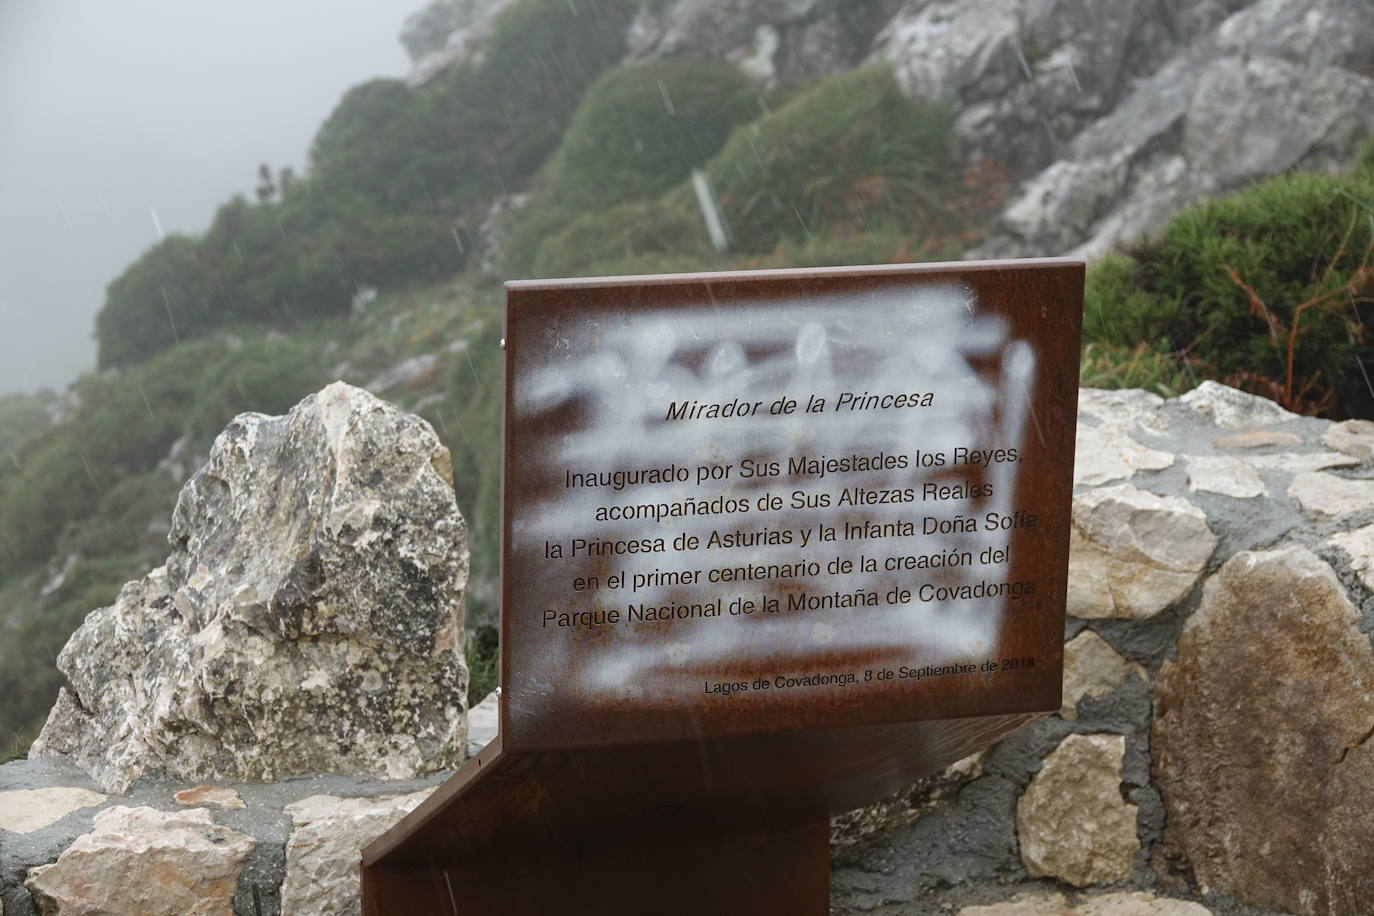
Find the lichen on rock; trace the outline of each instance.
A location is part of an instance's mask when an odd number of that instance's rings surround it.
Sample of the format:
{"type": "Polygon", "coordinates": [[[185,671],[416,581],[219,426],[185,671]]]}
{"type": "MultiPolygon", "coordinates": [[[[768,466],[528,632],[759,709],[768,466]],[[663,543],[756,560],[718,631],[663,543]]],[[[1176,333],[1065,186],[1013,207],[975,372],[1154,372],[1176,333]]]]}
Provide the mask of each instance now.
{"type": "Polygon", "coordinates": [[[92,613],[58,656],[68,682],[31,753],[71,755],[107,790],[118,792],[143,777],[198,781],[213,778],[270,779],[334,771],[404,779],[454,766],[464,758],[466,669],[463,653],[462,601],[468,566],[466,526],[455,505],[448,454],[428,424],[354,387],[337,382],[300,402],[286,417],[241,414],[217,438],[207,465],[186,483],[174,512],[167,563],[122,590],[115,604],[92,613]]]}

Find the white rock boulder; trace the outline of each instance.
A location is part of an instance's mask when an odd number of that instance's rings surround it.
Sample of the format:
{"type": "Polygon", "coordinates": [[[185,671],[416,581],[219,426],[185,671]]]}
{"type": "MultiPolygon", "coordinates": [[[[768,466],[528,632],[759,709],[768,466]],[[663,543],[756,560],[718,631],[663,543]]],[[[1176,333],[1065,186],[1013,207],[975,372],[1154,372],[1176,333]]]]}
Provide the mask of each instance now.
{"type": "Polygon", "coordinates": [[[273,780],[296,775],[339,772],[399,779],[453,767],[464,758],[466,669],[463,653],[462,601],[468,566],[466,527],[454,504],[449,455],[428,424],[346,384],[337,383],[305,399],[284,417],[242,414],[217,438],[208,464],[187,483],[178,501],[169,538],[173,549],[165,565],[123,589],[115,605],[92,612],[58,657],[68,681],[31,754],[72,756],[112,793],[143,777],[195,782],[224,778],[273,780]]]}
{"type": "Polygon", "coordinates": [[[1141,618],[1155,615],[1189,594],[1219,542],[1209,527],[1203,511],[1182,498],[1157,496],[1126,483],[1081,493],[1073,501],[1068,590],[1068,615],[1080,618],[1141,618]]]}

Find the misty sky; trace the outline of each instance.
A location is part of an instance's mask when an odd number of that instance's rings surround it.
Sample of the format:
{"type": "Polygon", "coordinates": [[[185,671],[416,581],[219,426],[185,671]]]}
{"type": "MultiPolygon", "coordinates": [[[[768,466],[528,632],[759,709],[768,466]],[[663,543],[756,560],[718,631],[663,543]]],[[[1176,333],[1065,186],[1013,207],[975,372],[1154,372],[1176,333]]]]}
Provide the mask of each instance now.
{"type": "Polygon", "coordinates": [[[0,0],[0,392],[64,385],[94,365],[93,321],[106,284],[158,238],[153,212],[164,231],[201,232],[217,206],[238,191],[251,195],[261,161],[303,172],[309,140],[346,89],[373,76],[401,76],[409,66],[397,37],[404,20],[426,0],[78,0],[0,0]]]}

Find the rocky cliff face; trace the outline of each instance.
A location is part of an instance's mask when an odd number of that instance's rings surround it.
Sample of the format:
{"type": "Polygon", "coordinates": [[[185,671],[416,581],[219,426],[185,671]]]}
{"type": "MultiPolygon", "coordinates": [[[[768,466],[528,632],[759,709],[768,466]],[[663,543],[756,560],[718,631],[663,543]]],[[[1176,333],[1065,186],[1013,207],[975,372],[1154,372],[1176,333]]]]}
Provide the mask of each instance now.
{"type": "MultiPolygon", "coordinates": [[[[992,238],[970,254],[975,257],[1073,255],[1091,258],[1155,230],[1183,206],[1291,167],[1340,167],[1349,163],[1372,127],[1368,112],[1374,109],[1374,49],[1368,0],[894,0],[766,0],[676,0],[646,6],[626,35],[629,59],[685,55],[730,60],[766,84],[799,83],[875,60],[890,63],[910,96],[951,104],[962,155],[969,163],[1011,177],[1014,187],[992,238]]],[[[408,21],[404,40],[415,62],[416,81],[467,52],[508,0],[438,0],[408,21]]]]}
{"type": "Polygon", "coordinates": [[[1067,137],[1052,161],[1026,180],[1005,211],[996,234],[976,255],[1033,255],[1067,253],[1089,259],[1155,230],[1185,205],[1292,167],[1326,168],[1347,166],[1372,128],[1368,112],[1374,109],[1374,43],[1367,25],[1371,9],[1364,0],[1321,0],[1315,3],[1259,0],[1227,16],[1172,53],[1156,55],[1155,65],[1129,88],[1112,108],[1067,137]]]}
{"type": "Polygon", "coordinates": [[[455,506],[448,453],[428,425],[356,388],[338,382],[302,402],[285,417],[242,414],[217,438],[207,464],[184,486],[173,518],[167,563],[122,590],[115,605],[92,612],[58,657],[68,683],[30,755],[73,757],[108,791],[123,792],[137,779],[274,778],[345,771],[398,780],[451,767],[463,759],[467,673],[463,652],[462,599],[467,570],[466,527],[455,506]]]}

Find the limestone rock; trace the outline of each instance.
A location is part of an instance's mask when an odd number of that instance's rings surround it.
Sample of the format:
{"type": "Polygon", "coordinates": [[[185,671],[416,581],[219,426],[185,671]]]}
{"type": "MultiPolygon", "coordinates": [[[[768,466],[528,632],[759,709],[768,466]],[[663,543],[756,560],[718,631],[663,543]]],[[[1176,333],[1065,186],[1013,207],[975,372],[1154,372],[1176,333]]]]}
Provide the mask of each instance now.
{"type": "Polygon", "coordinates": [[[1092,486],[1132,477],[1138,470],[1161,470],[1172,466],[1175,460],[1173,455],[1144,446],[1129,435],[1126,427],[1117,423],[1106,423],[1094,428],[1080,423],[1077,428],[1074,472],[1074,484],[1092,486]]]}
{"type": "Polygon", "coordinates": [[[1136,618],[1154,615],[1189,594],[1218,543],[1201,510],[1179,497],[1162,497],[1124,484],[1085,492],[1074,498],[1069,563],[1068,614],[1081,618],[1136,618]]]}
{"type": "Polygon", "coordinates": [[[1369,525],[1352,531],[1338,534],[1332,537],[1329,543],[1344,550],[1350,556],[1352,569],[1356,572],[1365,587],[1374,592],[1374,525],[1369,525]]]}
{"type": "Polygon", "coordinates": [[[1191,869],[1200,887],[1220,890],[1250,904],[1300,914],[1359,911],[1350,902],[1374,899],[1374,872],[1369,867],[1368,838],[1374,834],[1374,747],[1368,741],[1374,717],[1374,651],[1359,627],[1360,617],[1332,570],[1306,548],[1237,554],[1205,583],[1202,604],[1185,625],[1179,641],[1177,662],[1166,661],[1158,678],[1152,743],[1155,773],[1167,809],[1166,854],[1191,869]]]}
{"type": "Polygon", "coordinates": [[[1105,424],[1127,425],[1131,424],[1150,434],[1161,436],[1167,434],[1169,429],[1167,418],[1159,411],[1165,400],[1158,395],[1141,389],[1102,389],[1080,388],[1078,398],[1079,414],[1093,417],[1105,424]]]}
{"type": "Polygon", "coordinates": [[[174,794],[173,799],[178,804],[187,806],[200,805],[214,805],[224,808],[244,808],[245,804],[237,791],[231,788],[203,784],[174,794]]]}
{"type": "Polygon", "coordinates": [[[78,810],[104,803],[109,797],[86,789],[65,787],[45,787],[41,788],[0,792],[0,829],[16,833],[30,833],[50,825],[78,810]]]}
{"type": "Polygon", "coordinates": [[[97,813],[93,831],[77,839],[53,864],[30,869],[26,885],[44,916],[94,916],[98,914],[138,914],[142,916],[229,916],[238,875],[256,843],[251,837],[215,824],[206,809],[166,813],[147,807],[131,808],[116,806],[97,813]]]}
{"type": "Polygon", "coordinates": [[[499,709],[500,689],[493,691],[478,704],[470,708],[468,715],[468,756],[474,755],[499,734],[499,709]]]}
{"type": "Polygon", "coordinates": [[[1359,464],[1359,460],[1338,452],[1310,452],[1306,453],[1288,453],[1245,455],[1240,459],[1253,466],[1261,469],[1281,471],[1292,474],[1304,473],[1336,467],[1346,467],[1359,464]]]}
{"type": "Polygon", "coordinates": [[[1212,445],[1217,448],[1240,449],[1250,449],[1274,446],[1293,446],[1303,444],[1304,439],[1291,433],[1261,429],[1255,429],[1223,436],[1213,440],[1212,445]]]}
{"type": "Polygon", "coordinates": [[[1325,432],[1322,441],[1328,447],[1357,459],[1362,462],[1374,458],[1374,423],[1368,420],[1356,419],[1333,424],[1325,432]]]}
{"type": "Polygon", "coordinates": [[[963,907],[958,911],[957,916],[1064,916],[1071,912],[1063,895],[1056,893],[1023,893],[1016,896],[1010,900],[994,904],[963,907]]]}
{"type": "Polygon", "coordinates": [[[400,35],[400,40],[412,62],[412,69],[405,79],[410,86],[422,85],[451,64],[465,58],[480,59],[480,44],[490,32],[498,14],[511,4],[512,0],[435,0],[406,19],[400,35]]]}
{"type": "Polygon", "coordinates": [[[404,779],[454,766],[463,759],[466,685],[461,604],[467,569],[466,527],[455,506],[448,453],[426,423],[341,382],[303,400],[285,417],[242,414],[217,438],[209,462],[183,489],[174,514],[167,564],[123,589],[115,605],[92,612],[58,657],[68,682],[31,754],[70,754],[109,791],[121,791],[144,776],[194,782],[223,778],[271,780],[299,774],[345,772],[404,779]]]}
{"type": "Polygon", "coordinates": [[[292,817],[293,829],[286,847],[286,874],[281,897],[283,916],[312,916],[319,913],[361,914],[358,866],[362,848],[382,834],[423,801],[434,790],[430,789],[405,795],[379,798],[344,798],[322,795],[312,796],[287,806],[285,810],[292,817]]]}
{"type": "Polygon", "coordinates": [[[1244,429],[1296,419],[1297,415],[1290,412],[1271,401],[1207,379],[1191,391],[1181,396],[1179,400],[1182,404],[1206,416],[1219,426],[1227,428],[1244,429]]]}
{"type": "Polygon", "coordinates": [[[1374,79],[1337,67],[1296,63],[1273,57],[1238,55],[1219,59],[1202,72],[1191,104],[1182,142],[1184,159],[1204,165],[1219,187],[1234,187],[1246,181],[1276,173],[1301,163],[1335,165],[1348,157],[1336,151],[1357,149],[1365,133],[1364,127],[1349,123],[1350,113],[1374,108],[1374,79]]]}
{"type": "Polygon", "coordinates": [[[1073,909],[1074,916],[1211,916],[1211,910],[1198,903],[1156,896],[1145,892],[1118,892],[1093,896],[1073,909]]]}
{"type": "Polygon", "coordinates": [[[1368,7],[1355,0],[1319,0],[1315,2],[1295,3],[1290,0],[1259,0],[1225,21],[1217,31],[1218,50],[1259,57],[1276,57],[1293,63],[1326,67],[1337,66],[1357,72],[1367,71],[1374,62],[1374,50],[1367,41],[1368,7]]]}
{"type": "MultiPolygon", "coordinates": [[[[915,98],[950,101],[958,113],[955,133],[972,159],[990,158],[1023,173],[1046,167],[1069,140],[1112,111],[1141,82],[1167,62],[1201,30],[1218,23],[1226,11],[1222,3],[1178,5],[1154,0],[1114,0],[1108,4],[1077,0],[909,0],[875,41],[874,58],[892,63],[903,88],[915,98]]],[[[1130,139],[1122,133],[1119,147],[1132,156],[1130,139]]]]}
{"type": "Polygon", "coordinates": [[[1374,481],[1342,478],[1319,472],[1297,474],[1288,488],[1288,496],[1298,502],[1306,514],[1317,520],[1335,519],[1359,511],[1374,508],[1374,481]]]}
{"type": "Polygon", "coordinates": [[[1045,758],[1043,766],[1017,803],[1016,824],[1021,856],[1028,873],[1034,877],[1051,876],[1077,886],[1126,880],[1130,875],[1133,860],[1140,846],[1136,833],[1137,807],[1122,800],[1121,788],[1125,738],[1119,735],[1073,735],[1068,736],[1045,758]]]}
{"type": "MultiPolygon", "coordinates": [[[[1063,30],[1078,19],[1067,2],[1025,3],[1004,0],[991,6],[983,36],[1002,43],[986,56],[968,56],[961,72],[990,77],[989,84],[1009,100],[1026,97],[1056,63],[1069,62],[1079,92],[1042,93],[1026,110],[1045,124],[1045,136],[1031,136],[999,102],[972,104],[955,123],[964,124],[973,108],[988,107],[976,118],[983,131],[998,131],[1036,152],[1003,159],[1034,171],[1005,210],[998,232],[974,252],[977,257],[1069,254],[1090,259],[1159,230],[1182,207],[1287,168],[1345,168],[1364,140],[1364,114],[1374,103],[1374,51],[1364,36],[1369,13],[1366,0],[1266,0],[1188,5],[1120,2],[1098,6],[1118,21],[1116,28],[1085,27],[1067,55],[1037,39],[1037,62],[1023,66],[1021,86],[1003,89],[989,64],[1024,50],[1029,36],[1039,39],[1038,15],[1057,17],[1063,30]],[[1080,43],[1100,38],[1100,54],[1116,55],[1122,76],[1099,70],[1091,84],[1083,81],[1079,63],[1092,52],[1080,43]],[[1016,25],[1004,25],[1008,10],[1020,13],[1016,25]],[[1195,20],[1185,27],[1176,17],[1181,13],[1195,20]],[[1149,34],[1163,24],[1169,37],[1149,34]]],[[[949,18],[948,10],[982,5],[949,1],[920,6],[927,18],[949,18]]],[[[978,138],[963,130],[960,137],[980,151],[978,138]]]]}
{"type": "Polygon", "coordinates": [[[1092,630],[1085,629],[1064,646],[1064,671],[1063,704],[1058,715],[1069,720],[1077,720],[1077,705],[1084,698],[1095,698],[1104,696],[1123,684],[1132,676],[1147,679],[1145,669],[1137,663],[1127,661],[1104,640],[1092,630]]]}
{"type": "Polygon", "coordinates": [[[901,0],[877,0],[860,4],[838,0],[669,0],[663,3],[645,4],[628,30],[627,41],[630,59],[689,56],[728,60],[765,84],[805,82],[858,65],[869,51],[874,37],[897,8],[901,0]]]}
{"type": "Polygon", "coordinates": [[[1265,487],[1254,467],[1237,458],[1222,456],[1193,456],[1188,459],[1188,485],[1191,490],[1200,490],[1237,498],[1255,498],[1265,494],[1265,487]]]}
{"type": "Polygon", "coordinates": [[[1020,894],[1008,901],[990,905],[964,907],[958,911],[957,916],[1210,916],[1211,912],[1203,905],[1186,901],[1160,897],[1139,891],[1107,893],[1092,896],[1075,906],[1069,906],[1063,895],[1056,893],[1028,893],[1020,894]]]}

